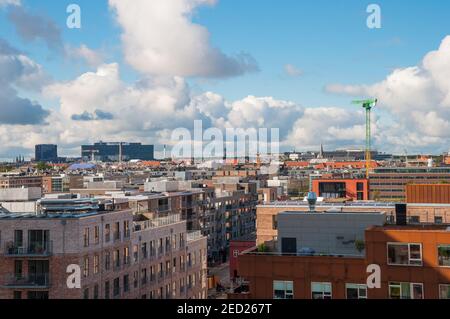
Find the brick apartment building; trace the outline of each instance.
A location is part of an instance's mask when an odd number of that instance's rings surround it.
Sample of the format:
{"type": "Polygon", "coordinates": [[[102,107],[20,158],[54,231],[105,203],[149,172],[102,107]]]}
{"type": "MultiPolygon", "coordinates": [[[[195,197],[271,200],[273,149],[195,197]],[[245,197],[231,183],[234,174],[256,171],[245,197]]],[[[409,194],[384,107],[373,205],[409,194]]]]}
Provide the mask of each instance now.
{"type": "MultiPolygon", "coordinates": [[[[256,221],[257,237],[257,245],[277,238],[277,218],[278,214],[284,211],[296,211],[305,213],[309,211],[308,203],[304,201],[274,201],[276,202],[267,203],[257,206],[257,217],[256,221]]],[[[414,224],[423,223],[450,224],[450,204],[407,203],[407,218],[409,223],[414,224]]],[[[381,212],[385,213],[388,219],[392,221],[395,220],[395,203],[385,202],[356,202],[338,203],[316,202],[316,212],[344,211],[349,212],[381,212]]]]}
{"type": "Polygon", "coordinates": [[[400,201],[405,201],[406,197],[406,186],[409,184],[438,184],[450,181],[450,167],[416,167],[410,168],[406,168],[376,168],[370,175],[369,191],[371,199],[377,200],[400,201]]]}
{"type": "MultiPolygon", "coordinates": [[[[314,226],[326,231],[300,233],[298,229],[296,236],[289,227],[303,217],[294,211],[280,214],[284,217],[277,243],[267,243],[270,251],[255,250],[241,254],[238,258],[239,274],[249,282],[249,293],[230,294],[229,298],[270,299],[438,299],[450,299],[450,228],[446,225],[380,225],[367,227],[364,233],[364,245],[361,252],[344,253],[357,247],[354,240],[350,240],[356,224],[363,226],[360,219],[364,214],[352,213],[304,214],[314,218],[314,226]],[[378,264],[381,269],[381,288],[367,289],[367,265],[378,264]],[[328,236],[327,230],[333,230],[342,233],[336,236],[328,236]],[[303,245],[315,245],[314,250],[306,249],[303,245]],[[322,218],[329,219],[324,224],[322,218]]],[[[299,229],[307,230],[310,226],[307,219],[299,229]]]]}
{"type": "Polygon", "coordinates": [[[9,176],[0,176],[0,188],[25,188],[38,187],[42,187],[42,176],[20,175],[13,175],[9,176]]]}
{"type": "Polygon", "coordinates": [[[104,299],[115,298],[126,299],[145,298],[158,299],[181,298],[206,298],[206,238],[198,232],[188,233],[186,223],[179,214],[172,214],[165,217],[153,218],[133,215],[130,209],[114,211],[102,210],[93,202],[83,204],[80,200],[73,203],[74,209],[70,211],[67,199],[60,204],[54,199],[45,214],[37,216],[12,214],[0,214],[1,247],[0,256],[0,299],[20,298],[29,299],[104,299]],[[65,269],[72,264],[79,265],[81,269],[81,289],[68,289],[66,282],[68,275],[65,269]]]}

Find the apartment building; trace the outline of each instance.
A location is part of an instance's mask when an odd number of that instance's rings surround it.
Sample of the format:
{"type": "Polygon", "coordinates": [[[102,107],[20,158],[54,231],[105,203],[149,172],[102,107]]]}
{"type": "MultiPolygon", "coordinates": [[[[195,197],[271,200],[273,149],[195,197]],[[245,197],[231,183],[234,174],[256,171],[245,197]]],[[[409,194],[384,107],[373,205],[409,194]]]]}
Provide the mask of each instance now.
{"type": "Polygon", "coordinates": [[[369,191],[371,199],[377,200],[400,201],[405,201],[406,197],[406,186],[409,184],[437,184],[450,181],[450,167],[407,167],[405,168],[377,168],[370,174],[369,191]]]}
{"type": "MultiPolygon", "coordinates": [[[[162,217],[135,217],[130,209],[114,211],[104,211],[93,203],[91,209],[82,210],[80,203],[74,203],[79,209],[58,211],[57,201],[53,200],[46,213],[39,216],[8,214],[0,214],[1,247],[0,258],[0,298],[49,299],[61,298],[66,299],[133,299],[206,298],[207,293],[206,280],[206,238],[199,233],[188,232],[185,221],[177,213],[162,217]],[[81,288],[69,288],[67,284],[67,270],[70,264],[80,268],[81,288]]],[[[62,207],[69,207],[66,199],[62,207]]]]}
{"type": "Polygon", "coordinates": [[[450,299],[450,228],[446,225],[393,225],[385,224],[367,227],[363,233],[364,241],[350,240],[361,235],[361,227],[349,227],[355,223],[361,226],[380,222],[374,213],[375,220],[371,220],[366,214],[356,214],[349,219],[349,213],[309,214],[308,220],[300,221],[299,214],[288,212],[280,214],[286,219],[281,221],[278,236],[278,242],[266,246],[266,250],[256,249],[242,253],[239,257],[238,272],[249,282],[249,292],[245,293],[230,294],[229,298],[270,299],[427,299],[450,299]],[[378,265],[381,270],[381,288],[367,288],[368,265],[378,265]],[[307,226],[312,221],[315,225],[316,234],[307,226]],[[300,224],[296,233],[292,226],[292,222],[300,224]],[[326,232],[333,228],[331,235],[326,232]],[[330,219],[334,220],[330,226],[330,219]],[[341,227],[347,227],[346,231],[341,227]]]}
{"type": "Polygon", "coordinates": [[[38,187],[42,187],[42,176],[38,176],[16,175],[11,175],[9,176],[0,176],[0,188],[25,188],[38,187]]]}
{"type": "Polygon", "coordinates": [[[72,189],[83,188],[83,176],[79,175],[70,175],[60,174],[62,175],[46,176],[42,176],[42,191],[44,194],[57,193],[64,193],[68,192],[72,189]]]}
{"type": "MultiPolygon", "coordinates": [[[[276,239],[277,235],[277,219],[278,214],[284,211],[294,211],[306,213],[310,211],[309,204],[305,201],[276,201],[269,203],[265,203],[257,206],[256,218],[257,240],[257,245],[276,239]]],[[[354,201],[356,202],[337,203],[321,202],[317,202],[315,206],[316,212],[334,212],[338,211],[355,212],[381,212],[385,213],[387,218],[390,222],[394,222],[396,217],[395,212],[397,203],[389,202],[361,201],[354,201]]],[[[406,214],[408,223],[413,224],[425,223],[444,224],[450,224],[450,204],[416,203],[408,203],[406,206],[406,214]]]]}

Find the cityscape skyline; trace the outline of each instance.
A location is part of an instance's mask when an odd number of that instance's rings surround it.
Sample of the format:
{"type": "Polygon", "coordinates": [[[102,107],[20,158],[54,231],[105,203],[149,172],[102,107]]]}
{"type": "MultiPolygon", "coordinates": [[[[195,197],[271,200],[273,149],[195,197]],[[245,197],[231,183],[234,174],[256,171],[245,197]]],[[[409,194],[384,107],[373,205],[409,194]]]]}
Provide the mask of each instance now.
{"type": "Polygon", "coordinates": [[[155,145],[156,158],[162,155],[164,145],[173,145],[170,132],[180,127],[192,130],[195,120],[202,120],[206,127],[228,128],[280,128],[280,151],[303,151],[316,149],[321,142],[329,149],[364,148],[364,112],[350,103],[356,97],[377,97],[379,101],[372,122],[374,147],[381,151],[399,154],[442,154],[450,149],[448,100],[450,89],[445,78],[450,66],[450,38],[447,31],[450,23],[442,18],[448,3],[439,9],[430,4],[379,1],[383,23],[380,30],[366,27],[367,5],[352,0],[346,8],[324,1],[322,6],[287,1],[275,6],[270,1],[259,5],[256,14],[251,3],[235,4],[225,0],[134,1],[131,5],[118,0],[77,2],[81,9],[82,29],[69,29],[66,25],[68,2],[41,1],[38,6],[31,1],[4,1],[0,2],[0,52],[2,69],[7,71],[0,74],[2,106],[6,111],[0,120],[1,142],[0,159],[12,159],[19,154],[30,158],[36,144],[58,144],[61,154],[77,157],[80,145],[101,140],[135,141],[155,145]],[[410,33],[409,21],[424,21],[424,27],[417,33],[410,33]],[[171,30],[171,36],[160,37],[164,30],[171,30]],[[264,26],[268,18],[277,23],[264,26]],[[165,19],[157,18],[160,11],[165,13],[165,19]]]}

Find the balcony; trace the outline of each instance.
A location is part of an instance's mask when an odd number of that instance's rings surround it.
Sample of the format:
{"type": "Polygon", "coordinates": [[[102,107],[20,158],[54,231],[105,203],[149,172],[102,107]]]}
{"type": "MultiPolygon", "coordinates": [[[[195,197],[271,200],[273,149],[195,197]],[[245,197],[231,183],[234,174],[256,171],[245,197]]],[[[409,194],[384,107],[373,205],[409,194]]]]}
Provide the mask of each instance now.
{"type": "Polygon", "coordinates": [[[117,242],[121,240],[121,233],[119,232],[115,232],[113,238],[114,238],[114,242],[117,242]]]}
{"type": "Polygon", "coordinates": [[[42,274],[36,274],[24,276],[13,275],[7,278],[4,288],[25,289],[48,289],[50,286],[50,277],[48,273],[42,274]]]}
{"type": "Polygon", "coordinates": [[[16,257],[48,257],[52,255],[53,251],[53,244],[52,240],[47,242],[42,242],[31,243],[26,247],[22,246],[18,246],[12,243],[6,244],[5,249],[5,256],[16,257]]]}

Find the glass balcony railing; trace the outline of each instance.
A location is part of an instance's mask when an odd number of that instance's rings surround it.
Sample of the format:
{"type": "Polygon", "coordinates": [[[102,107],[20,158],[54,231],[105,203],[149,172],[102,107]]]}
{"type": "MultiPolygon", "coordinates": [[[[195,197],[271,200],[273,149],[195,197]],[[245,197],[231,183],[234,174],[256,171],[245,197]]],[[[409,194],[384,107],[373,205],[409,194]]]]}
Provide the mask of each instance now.
{"type": "Polygon", "coordinates": [[[15,243],[10,243],[5,246],[5,256],[36,256],[43,257],[52,255],[53,249],[53,241],[48,241],[46,242],[32,242],[27,245],[29,246],[22,246],[14,244],[15,243]]]}
{"type": "Polygon", "coordinates": [[[40,289],[49,288],[50,286],[50,275],[47,273],[40,274],[29,274],[24,276],[22,275],[13,275],[6,279],[6,287],[10,288],[23,289],[36,289],[36,288],[40,289]]]}

